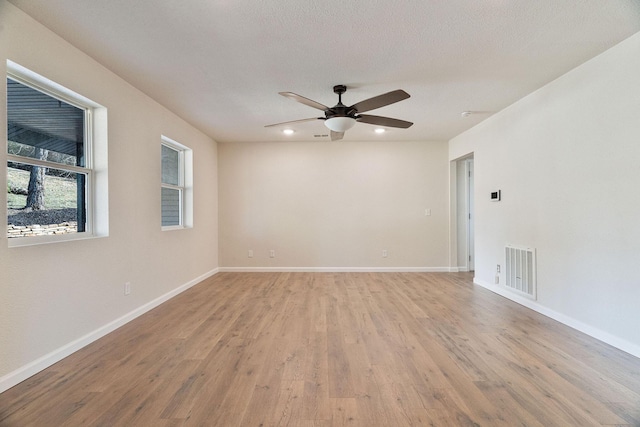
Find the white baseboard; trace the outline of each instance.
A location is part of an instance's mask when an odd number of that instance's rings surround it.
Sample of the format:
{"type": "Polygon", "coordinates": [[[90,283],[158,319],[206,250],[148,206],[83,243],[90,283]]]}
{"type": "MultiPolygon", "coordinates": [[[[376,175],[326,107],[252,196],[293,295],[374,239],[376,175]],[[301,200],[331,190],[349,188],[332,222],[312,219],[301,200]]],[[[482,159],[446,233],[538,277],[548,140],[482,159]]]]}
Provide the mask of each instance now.
{"type": "Polygon", "coordinates": [[[454,268],[446,267],[220,267],[219,272],[452,272],[454,268]]]}
{"type": "Polygon", "coordinates": [[[526,297],[520,296],[511,292],[503,287],[480,280],[474,277],[474,283],[506,298],[533,310],[592,337],[632,355],[640,358],[640,346],[629,342],[611,334],[584,323],[571,317],[555,311],[542,305],[537,302],[526,297]]]}
{"type": "Polygon", "coordinates": [[[219,269],[216,268],[143,305],[132,311],[93,331],[7,374],[0,378],[0,393],[5,391],[68,356],[129,322],[195,285],[219,272],[219,269]]]}

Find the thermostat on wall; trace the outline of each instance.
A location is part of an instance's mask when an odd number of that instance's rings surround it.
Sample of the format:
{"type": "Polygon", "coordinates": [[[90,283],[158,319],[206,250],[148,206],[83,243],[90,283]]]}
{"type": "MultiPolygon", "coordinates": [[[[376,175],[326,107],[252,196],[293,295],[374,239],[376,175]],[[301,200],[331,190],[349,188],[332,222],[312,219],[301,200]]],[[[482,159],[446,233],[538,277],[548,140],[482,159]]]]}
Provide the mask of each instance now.
{"type": "Polygon", "coordinates": [[[491,192],[490,196],[490,200],[493,201],[500,201],[501,199],[501,190],[498,190],[494,192],[491,192]]]}

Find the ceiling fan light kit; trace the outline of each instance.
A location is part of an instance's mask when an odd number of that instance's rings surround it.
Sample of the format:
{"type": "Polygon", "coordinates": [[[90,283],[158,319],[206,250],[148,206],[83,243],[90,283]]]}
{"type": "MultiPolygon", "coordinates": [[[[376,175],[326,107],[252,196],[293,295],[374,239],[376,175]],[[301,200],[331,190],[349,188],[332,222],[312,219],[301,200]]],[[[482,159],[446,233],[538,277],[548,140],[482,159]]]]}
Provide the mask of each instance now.
{"type": "Polygon", "coordinates": [[[328,107],[320,103],[291,92],[280,92],[279,94],[293,100],[324,112],[325,116],[285,122],[264,126],[270,127],[317,120],[323,120],[326,127],[331,130],[331,141],[342,139],[345,131],[350,129],[358,122],[387,127],[406,128],[412,126],[412,122],[386,117],[370,115],[365,115],[360,113],[386,106],[405,99],[410,98],[409,94],[402,90],[396,90],[364,100],[350,106],[346,106],[342,103],[341,98],[342,94],[346,92],[347,88],[345,85],[335,85],[332,90],[339,96],[338,103],[333,107],[328,107]]]}
{"type": "Polygon", "coordinates": [[[349,117],[332,117],[327,119],[326,119],[324,123],[326,127],[333,131],[338,132],[344,132],[352,128],[356,124],[356,119],[349,117]]]}

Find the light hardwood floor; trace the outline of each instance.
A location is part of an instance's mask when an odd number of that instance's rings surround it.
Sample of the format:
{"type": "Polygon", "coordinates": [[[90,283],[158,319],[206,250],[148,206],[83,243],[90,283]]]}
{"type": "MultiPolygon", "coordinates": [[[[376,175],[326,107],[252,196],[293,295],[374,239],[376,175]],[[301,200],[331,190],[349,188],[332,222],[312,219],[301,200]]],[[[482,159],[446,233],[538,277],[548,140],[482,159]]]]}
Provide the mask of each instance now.
{"type": "Polygon", "coordinates": [[[223,273],[216,275],[26,381],[0,395],[0,426],[366,426],[564,426],[640,425],[640,360],[472,284],[470,273],[223,273]]]}

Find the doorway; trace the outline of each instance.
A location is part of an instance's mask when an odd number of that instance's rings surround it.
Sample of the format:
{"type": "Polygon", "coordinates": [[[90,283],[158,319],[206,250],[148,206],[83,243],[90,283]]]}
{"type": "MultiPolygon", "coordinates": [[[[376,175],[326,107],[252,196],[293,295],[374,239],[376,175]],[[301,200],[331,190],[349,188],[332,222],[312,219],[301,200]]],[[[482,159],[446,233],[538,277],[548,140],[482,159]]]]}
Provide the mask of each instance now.
{"type": "Polygon", "coordinates": [[[472,155],[456,160],[456,200],[457,222],[457,249],[458,271],[474,271],[475,267],[474,236],[475,221],[474,208],[474,160],[472,155]]]}
{"type": "Polygon", "coordinates": [[[474,234],[474,224],[475,220],[474,209],[474,175],[473,170],[474,160],[472,158],[466,160],[467,170],[466,194],[467,198],[467,205],[468,209],[467,214],[467,242],[468,264],[468,271],[475,271],[474,234]]]}

